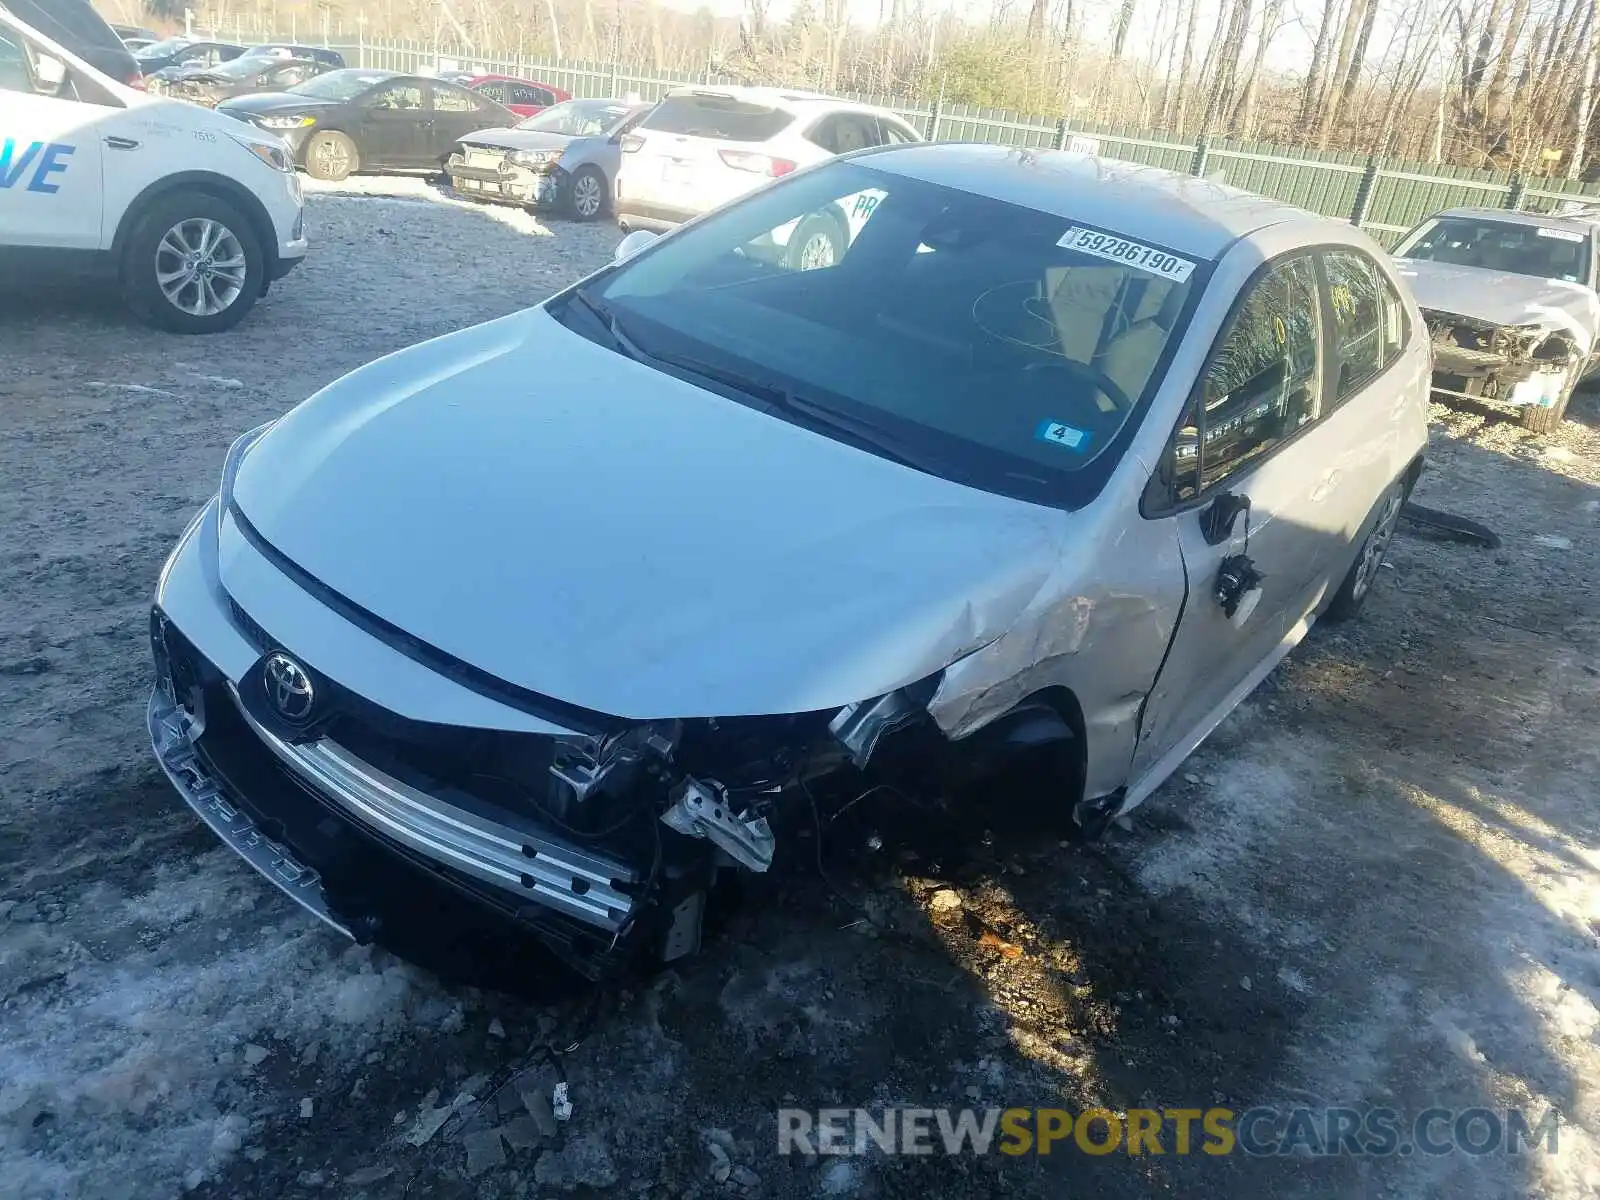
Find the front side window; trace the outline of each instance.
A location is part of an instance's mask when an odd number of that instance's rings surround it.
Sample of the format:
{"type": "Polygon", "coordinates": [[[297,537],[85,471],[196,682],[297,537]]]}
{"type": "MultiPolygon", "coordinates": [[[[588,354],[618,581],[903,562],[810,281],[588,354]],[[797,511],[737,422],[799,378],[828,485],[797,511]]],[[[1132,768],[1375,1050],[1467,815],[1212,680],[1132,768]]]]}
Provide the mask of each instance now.
{"type": "Polygon", "coordinates": [[[1589,279],[1589,239],[1586,233],[1565,228],[1474,217],[1442,217],[1431,220],[1403,240],[1395,252],[1395,257],[1470,267],[1569,282],[1583,282],[1589,279]]]}
{"type": "Polygon", "coordinates": [[[434,107],[437,111],[448,112],[471,112],[477,110],[473,96],[467,91],[436,84],[433,88],[434,107]]]}
{"type": "Polygon", "coordinates": [[[1233,313],[1203,379],[1199,395],[1175,438],[1170,469],[1176,500],[1183,502],[1217,485],[1321,415],[1321,302],[1313,260],[1304,254],[1276,263],[1249,285],[1233,313]]]}
{"type": "MultiPolygon", "coordinates": [[[[677,233],[581,289],[650,360],[725,384],[758,407],[906,460],[921,469],[1002,494],[1070,508],[1088,502],[1105,482],[1156,387],[1208,268],[1173,251],[1053,215],[853,162],[832,162],[763,190],[677,233]]],[[[605,330],[581,304],[558,310],[571,328],[603,342],[605,330]]]]}

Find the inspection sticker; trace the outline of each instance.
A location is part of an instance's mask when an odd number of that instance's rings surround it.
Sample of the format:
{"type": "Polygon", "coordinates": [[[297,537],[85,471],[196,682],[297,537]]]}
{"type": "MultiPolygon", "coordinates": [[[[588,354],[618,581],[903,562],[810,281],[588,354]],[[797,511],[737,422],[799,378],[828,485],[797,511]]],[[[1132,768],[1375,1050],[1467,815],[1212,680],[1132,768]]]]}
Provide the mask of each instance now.
{"type": "Polygon", "coordinates": [[[1195,265],[1192,261],[1132,240],[1081,227],[1071,227],[1058,241],[1058,246],[1145,271],[1176,282],[1182,282],[1188,279],[1195,265]]]}
{"type": "Polygon", "coordinates": [[[1060,422],[1046,420],[1039,425],[1035,438],[1077,451],[1083,451],[1087,446],[1090,436],[1088,432],[1060,422]]]}
{"type": "Polygon", "coordinates": [[[1579,232],[1550,227],[1536,227],[1536,236],[1555,239],[1577,243],[1583,240],[1584,235],[1579,232]]]}

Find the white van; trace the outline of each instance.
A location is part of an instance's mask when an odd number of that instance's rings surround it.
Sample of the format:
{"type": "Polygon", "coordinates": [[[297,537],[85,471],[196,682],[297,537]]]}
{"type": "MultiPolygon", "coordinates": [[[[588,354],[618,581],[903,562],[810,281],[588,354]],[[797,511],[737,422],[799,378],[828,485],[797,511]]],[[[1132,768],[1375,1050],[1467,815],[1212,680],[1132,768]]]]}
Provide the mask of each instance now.
{"type": "Polygon", "coordinates": [[[85,268],[116,278],[129,305],[154,325],[177,332],[206,333],[228,329],[242,319],[271,283],[299,264],[306,252],[302,193],[282,141],[210,110],[148,95],[109,78],[5,11],[0,9],[0,277],[28,279],[28,270],[52,274],[85,268]]]}

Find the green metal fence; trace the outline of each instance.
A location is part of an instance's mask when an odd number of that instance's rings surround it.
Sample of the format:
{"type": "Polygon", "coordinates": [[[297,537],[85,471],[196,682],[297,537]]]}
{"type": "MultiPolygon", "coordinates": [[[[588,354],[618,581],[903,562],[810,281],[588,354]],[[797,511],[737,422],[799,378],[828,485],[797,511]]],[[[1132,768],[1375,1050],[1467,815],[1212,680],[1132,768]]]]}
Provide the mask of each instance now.
{"type": "MultiPolygon", "coordinates": [[[[1452,207],[1471,206],[1549,210],[1566,198],[1600,195],[1600,185],[1583,185],[1542,176],[1524,178],[1511,173],[1372,159],[1360,154],[1312,151],[1266,144],[1203,138],[1196,142],[1178,141],[1151,130],[1122,125],[1095,125],[900,96],[853,95],[857,99],[895,111],[933,140],[972,141],[1032,148],[1071,148],[1202,176],[1278,199],[1323,215],[1354,221],[1387,245],[1429,213],[1452,207]]],[[[674,86],[727,81],[713,73],[652,72],[623,64],[508,56],[487,56],[414,42],[367,42],[336,46],[352,64],[408,71],[458,68],[543,80],[581,97],[636,94],[652,101],[674,86]]]]}

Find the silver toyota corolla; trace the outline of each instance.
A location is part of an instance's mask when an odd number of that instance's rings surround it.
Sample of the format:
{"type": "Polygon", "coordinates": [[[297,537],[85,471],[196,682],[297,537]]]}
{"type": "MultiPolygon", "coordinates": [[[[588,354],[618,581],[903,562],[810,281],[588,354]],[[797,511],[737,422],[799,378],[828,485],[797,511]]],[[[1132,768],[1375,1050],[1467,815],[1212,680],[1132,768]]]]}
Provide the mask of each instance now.
{"type": "Polygon", "coordinates": [[[1011,764],[1029,762],[1039,804],[1092,834],[1142,801],[1323,615],[1350,616],[1365,602],[1425,448],[1429,353],[1422,320],[1379,247],[1353,227],[1186,176],[1071,154],[920,144],[853,155],[800,171],[658,241],[631,234],[612,265],[535,308],[396,352],[349,374],[230,448],[217,497],[197,516],[161,573],[151,625],[158,676],[148,715],[158,757],[186,800],[239,853],[328,923],[360,937],[383,932],[392,898],[434,893],[533,930],[580,968],[597,974],[637,948],[671,959],[692,950],[718,872],[765,871],[811,823],[882,781],[946,802],[1011,764]],[[838,213],[851,232],[832,264],[809,271],[772,248],[813,215],[838,213]]]}

